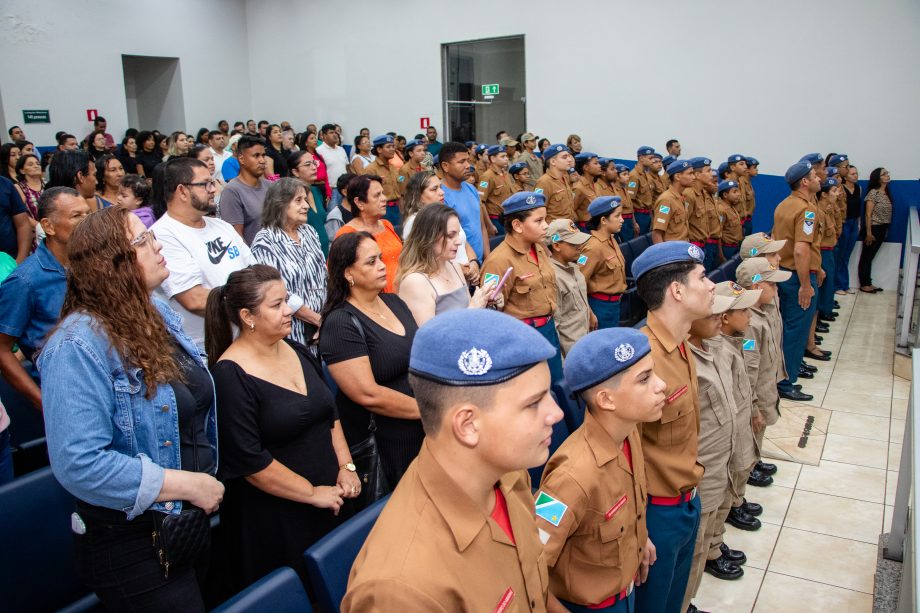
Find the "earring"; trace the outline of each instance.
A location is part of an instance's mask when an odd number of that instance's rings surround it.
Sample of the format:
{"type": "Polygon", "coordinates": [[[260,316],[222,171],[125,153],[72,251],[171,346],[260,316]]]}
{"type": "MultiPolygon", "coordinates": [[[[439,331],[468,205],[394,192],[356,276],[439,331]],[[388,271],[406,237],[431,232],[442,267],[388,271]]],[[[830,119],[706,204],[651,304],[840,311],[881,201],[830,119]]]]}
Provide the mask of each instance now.
{"type": "Polygon", "coordinates": [[[255,330],[255,326],[254,322],[250,322],[249,324],[249,328],[251,332],[254,332],[255,330]]]}
{"type": "Polygon", "coordinates": [[[353,287],[355,284],[353,278],[346,278],[348,283],[350,287],[353,287]]]}

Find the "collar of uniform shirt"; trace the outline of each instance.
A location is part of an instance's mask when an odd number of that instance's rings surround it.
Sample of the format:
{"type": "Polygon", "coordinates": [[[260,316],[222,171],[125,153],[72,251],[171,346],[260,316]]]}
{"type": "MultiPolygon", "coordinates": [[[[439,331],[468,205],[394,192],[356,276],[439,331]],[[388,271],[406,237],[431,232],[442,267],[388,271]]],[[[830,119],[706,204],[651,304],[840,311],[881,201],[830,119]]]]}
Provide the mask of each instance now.
{"type": "Polygon", "coordinates": [[[647,318],[646,324],[655,335],[657,339],[669,354],[679,347],[682,343],[675,340],[668,329],[664,324],[657,316],[654,312],[649,312],[647,318]]]}
{"type": "MultiPolygon", "coordinates": [[[[614,444],[613,440],[610,435],[597,420],[590,411],[586,411],[584,420],[585,432],[585,438],[593,453],[598,467],[602,466],[622,455],[620,451],[614,444]]],[[[626,461],[624,456],[623,461],[626,461]]]]}

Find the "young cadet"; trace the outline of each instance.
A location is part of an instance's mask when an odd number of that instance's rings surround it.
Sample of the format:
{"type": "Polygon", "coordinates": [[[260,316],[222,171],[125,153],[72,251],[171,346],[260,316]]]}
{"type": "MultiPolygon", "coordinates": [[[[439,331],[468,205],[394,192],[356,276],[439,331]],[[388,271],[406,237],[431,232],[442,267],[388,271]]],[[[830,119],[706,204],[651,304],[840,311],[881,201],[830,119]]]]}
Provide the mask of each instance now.
{"type": "Polygon", "coordinates": [[[479,144],[474,148],[477,154],[474,165],[475,166],[477,179],[488,169],[489,163],[487,152],[489,147],[484,144],[479,144]]]}
{"type": "Polygon", "coordinates": [[[640,234],[640,228],[635,215],[635,211],[632,198],[628,189],[630,181],[630,171],[628,167],[622,164],[616,164],[614,168],[616,172],[616,181],[611,177],[611,182],[615,195],[621,198],[621,212],[624,222],[619,235],[619,241],[624,242],[631,240],[640,234]]]}
{"type": "Polygon", "coordinates": [[[748,195],[753,193],[748,182],[746,186],[747,176],[747,166],[746,157],[740,154],[731,154],[726,161],[728,168],[726,175],[726,179],[731,180],[737,183],[741,195],[739,209],[741,216],[743,236],[750,232],[745,231],[746,224],[750,224],[751,216],[751,203],[748,195]]]}
{"type": "MultiPolygon", "coordinates": [[[[513,269],[502,289],[504,300],[503,311],[534,328],[558,350],[560,346],[553,318],[557,304],[557,289],[554,271],[543,245],[544,237],[547,226],[544,194],[531,192],[518,192],[507,199],[503,204],[503,222],[506,233],[504,241],[489,254],[482,266],[481,282],[485,283],[492,279],[500,280],[508,268],[513,269]]],[[[549,362],[554,382],[562,378],[561,358],[558,352],[549,362]]]]}
{"type": "Polygon", "coordinates": [[[623,292],[627,289],[625,264],[625,260],[615,238],[616,234],[621,231],[623,223],[620,198],[616,196],[603,196],[594,200],[588,207],[590,238],[581,249],[581,254],[584,259],[581,270],[587,280],[588,302],[597,320],[597,327],[602,329],[618,327],[620,323],[621,300],[623,292]]]}
{"type": "Polygon", "coordinates": [[[650,231],[651,223],[651,210],[655,203],[655,193],[653,187],[654,178],[651,169],[653,157],[655,152],[651,146],[641,146],[637,151],[637,163],[630,173],[627,185],[627,191],[633,203],[634,208],[635,220],[639,227],[637,234],[645,234],[650,231]]]}
{"type": "Polygon", "coordinates": [[[690,187],[683,190],[683,194],[689,211],[688,224],[688,241],[704,250],[705,258],[704,265],[708,271],[713,269],[717,254],[717,245],[714,240],[711,249],[709,243],[712,238],[712,219],[717,216],[716,206],[709,190],[709,185],[712,179],[711,170],[711,160],[704,157],[695,157],[688,160],[693,170],[694,180],[690,187]]]}
{"type": "Polygon", "coordinates": [[[547,209],[546,214],[547,222],[557,219],[575,219],[575,210],[573,193],[568,173],[574,162],[573,158],[566,145],[556,144],[548,147],[543,153],[545,172],[537,181],[534,192],[545,196],[547,209]]]}
{"type": "Polygon", "coordinates": [[[705,275],[702,249],[685,241],[671,241],[652,245],[632,262],[632,272],[637,284],[637,292],[649,308],[647,324],[641,331],[649,337],[655,372],[666,384],[666,401],[660,420],[639,425],[648,484],[647,522],[649,537],[656,546],[658,558],[645,583],[637,590],[636,611],[642,613],[679,613],[687,585],[700,515],[700,502],[695,493],[703,473],[703,467],[697,462],[699,433],[698,388],[695,362],[685,344],[692,322],[711,313],[714,285],[705,275]]]}
{"type": "Polygon", "coordinates": [[[426,170],[423,164],[427,151],[425,140],[418,139],[414,139],[407,142],[405,147],[406,159],[404,164],[399,170],[397,178],[400,197],[404,197],[409,180],[414,174],[426,170]]]}
{"type": "Polygon", "coordinates": [[[529,182],[523,191],[533,191],[537,180],[543,175],[543,166],[542,162],[535,152],[537,141],[537,137],[532,133],[527,132],[521,135],[522,152],[515,158],[515,162],[522,162],[527,165],[529,172],[529,182]]]}
{"type": "Polygon", "coordinates": [[[586,229],[589,218],[588,205],[600,195],[597,183],[603,172],[597,153],[583,152],[575,156],[575,170],[583,177],[574,187],[575,221],[582,229],[586,229]]]}
{"type": "Polygon", "coordinates": [[[409,466],[362,547],[351,570],[341,610],[346,613],[372,611],[565,611],[549,592],[545,556],[535,523],[530,482],[526,469],[546,462],[553,425],[563,417],[549,393],[550,377],[546,362],[557,351],[533,330],[503,314],[485,309],[463,309],[441,314],[423,325],[415,335],[409,361],[409,376],[426,436],[418,457],[409,466]]]}
{"type": "Polygon", "coordinates": [[[656,151],[652,156],[650,171],[652,180],[653,203],[667,190],[670,184],[669,176],[667,176],[666,167],[663,163],[663,156],[656,151]]]}
{"type": "Polygon", "coordinates": [[[598,157],[598,161],[600,166],[600,173],[595,182],[595,186],[598,196],[611,196],[615,195],[613,188],[613,182],[616,182],[617,178],[615,167],[615,161],[611,158],[598,157]]]}
{"type": "Polygon", "coordinates": [[[390,164],[390,160],[395,156],[395,145],[393,136],[387,134],[373,138],[372,154],[376,156],[374,161],[364,166],[361,174],[372,174],[381,178],[386,202],[386,211],[385,218],[395,226],[399,224],[401,219],[399,208],[399,191],[398,170],[390,164]]]}
{"type": "Polygon", "coordinates": [[[747,169],[746,183],[749,189],[747,194],[749,202],[749,218],[745,230],[745,236],[750,235],[753,230],[752,221],[754,212],[756,209],[756,194],[753,185],[752,179],[759,174],[759,161],[755,158],[749,156],[745,158],[747,169]]]}
{"type": "Polygon", "coordinates": [[[778,384],[780,398],[798,401],[813,400],[812,396],[794,388],[804,356],[807,339],[816,308],[817,275],[816,271],[820,266],[820,254],[815,237],[816,213],[815,195],[820,189],[821,183],[813,166],[807,161],[794,164],[785,172],[785,180],[793,192],[778,205],[774,212],[773,239],[787,241],[780,251],[780,264],[783,269],[793,272],[791,279],[779,284],[780,311],[783,323],[783,353],[788,377],[778,384]]]}
{"type": "Polygon", "coordinates": [[[683,191],[691,186],[695,178],[695,174],[691,165],[688,160],[677,160],[668,167],[667,172],[673,179],[666,190],[657,198],[653,212],[652,233],[652,239],[655,244],[666,241],[686,241],[689,234],[689,216],[690,216],[683,191]]]}
{"type": "Polygon", "coordinates": [[[744,574],[740,567],[747,559],[741,551],[711,546],[726,520],[718,515],[728,491],[729,477],[728,467],[733,447],[733,432],[735,428],[735,407],[730,355],[719,349],[721,345],[721,317],[732,305],[734,298],[715,295],[711,315],[696,320],[691,325],[689,343],[690,349],[694,356],[699,385],[700,429],[698,459],[705,469],[699,488],[701,507],[700,527],[696,539],[691,570],[682,610],[691,610],[691,600],[696,596],[704,570],[721,579],[738,579],[744,574]]]}
{"type": "Polygon", "coordinates": [[[665,383],[653,372],[654,364],[648,339],[637,330],[616,327],[590,333],[574,345],[566,360],[565,375],[569,387],[584,399],[587,406],[584,423],[564,441],[547,463],[536,498],[537,525],[550,570],[550,591],[569,611],[586,612],[591,611],[626,612],[634,610],[634,586],[642,584],[656,559],[655,544],[649,539],[646,523],[646,490],[645,465],[637,425],[660,419],[664,402],[665,383]]]}
{"type": "Polygon", "coordinates": [[[502,145],[495,145],[488,148],[489,167],[479,178],[478,189],[482,204],[498,234],[504,234],[504,229],[500,221],[500,217],[502,213],[502,203],[514,193],[518,191],[517,186],[508,172],[509,160],[506,147],[502,145]]]}
{"type": "Polygon", "coordinates": [[[550,254],[550,262],[553,266],[558,294],[555,316],[555,324],[563,355],[567,354],[570,348],[591,329],[597,329],[597,319],[589,307],[585,277],[579,269],[585,262],[585,257],[579,254],[579,248],[592,237],[580,231],[571,220],[554,220],[546,229],[544,241],[550,254]]]}
{"type": "MultiPolygon", "coordinates": [[[[834,254],[834,250],[837,244],[838,231],[837,226],[837,205],[842,188],[838,179],[830,177],[822,185],[821,190],[818,195],[818,229],[820,233],[821,267],[824,274],[823,282],[819,286],[817,312],[818,320],[834,321],[834,281],[836,277],[836,262],[834,254]]],[[[836,171],[836,168],[831,168],[830,170],[836,171]]]]}
{"type": "Polygon", "coordinates": [[[723,180],[718,185],[718,191],[719,201],[718,205],[721,228],[718,249],[718,259],[719,263],[725,262],[739,253],[740,249],[740,244],[743,239],[743,224],[742,197],[738,183],[733,180],[723,180]]]}
{"type": "Polygon", "coordinates": [[[530,169],[526,162],[516,162],[507,169],[517,187],[517,191],[531,191],[535,182],[531,178],[530,169]]]}

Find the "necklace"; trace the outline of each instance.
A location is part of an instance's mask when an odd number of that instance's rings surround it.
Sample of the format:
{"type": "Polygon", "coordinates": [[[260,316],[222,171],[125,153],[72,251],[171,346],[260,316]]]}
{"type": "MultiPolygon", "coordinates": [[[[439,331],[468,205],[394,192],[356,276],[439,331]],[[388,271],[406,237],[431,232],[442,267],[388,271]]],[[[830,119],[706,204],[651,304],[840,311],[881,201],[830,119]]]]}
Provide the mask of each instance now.
{"type": "MultiPolygon", "coordinates": [[[[360,305],[355,301],[351,301],[354,306],[360,310],[367,313],[375,315],[379,318],[384,320],[388,319],[387,315],[379,311],[373,309],[369,306],[360,305]]],[[[375,298],[375,303],[380,300],[379,297],[375,298]]]]}

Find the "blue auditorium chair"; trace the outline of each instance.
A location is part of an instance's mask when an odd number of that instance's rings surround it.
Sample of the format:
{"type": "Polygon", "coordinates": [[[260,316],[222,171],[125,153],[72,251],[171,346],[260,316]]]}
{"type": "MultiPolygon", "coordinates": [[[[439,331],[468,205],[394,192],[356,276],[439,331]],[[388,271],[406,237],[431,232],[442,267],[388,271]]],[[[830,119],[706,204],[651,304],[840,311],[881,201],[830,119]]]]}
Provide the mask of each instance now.
{"type": "Polygon", "coordinates": [[[712,270],[707,276],[713,283],[717,284],[721,282],[726,280],[725,275],[724,269],[720,266],[712,270]]]}
{"type": "Polygon", "coordinates": [[[740,255],[737,255],[727,261],[722,265],[726,279],[733,281],[736,279],[736,270],[741,260],[740,255]]]}
{"type": "Polygon", "coordinates": [[[317,598],[320,611],[324,613],[334,613],[340,611],[340,604],[345,595],[348,578],[353,563],[389,497],[388,496],[371,505],[339,526],[307,549],[304,555],[309,576],[317,598]]]}
{"type": "Polygon", "coordinates": [[[502,234],[494,236],[489,239],[490,251],[495,249],[498,245],[502,243],[506,235],[502,234]]]}
{"type": "Polygon", "coordinates": [[[300,578],[291,567],[282,567],[263,577],[228,600],[213,610],[212,613],[253,613],[267,611],[274,613],[313,613],[313,609],[300,578]]]}
{"type": "MultiPolygon", "coordinates": [[[[550,457],[559,447],[571,433],[565,417],[553,426],[552,435],[549,450],[550,457]]],[[[534,490],[539,486],[545,463],[539,466],[530,468],[529,470],[531,481],[531,485],[534,490]]],[[[562,403],[556,394],[551,390],[552,395],[557,404],[562,408],[562,403]]]]}
{"type": "Polygon", "coordinates": [[[574,432],[577,428],[581,426],[584,420],[584,404],[581,399],[573,395],[565,380],[560,380],[551,382],[551,390],[564,414],[564,418],[570,432],[574,432]]]}

